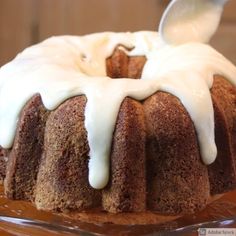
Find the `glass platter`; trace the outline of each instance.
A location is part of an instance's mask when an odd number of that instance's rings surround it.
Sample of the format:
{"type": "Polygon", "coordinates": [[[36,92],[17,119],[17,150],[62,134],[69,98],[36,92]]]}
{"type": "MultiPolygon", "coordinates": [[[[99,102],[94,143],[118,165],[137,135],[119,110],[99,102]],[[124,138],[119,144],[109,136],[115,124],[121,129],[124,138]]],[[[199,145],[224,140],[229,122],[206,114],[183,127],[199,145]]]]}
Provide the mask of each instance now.
{"type": "Polygon", "coordinates": [[[0,236],[6,236],[15,235],[19,236],[32,235],[42,236],[55,235],[136,235],[134,236],[143,235],[197,235],[198,228],[232,227],[236,228],[236,191],[226,194],[213,202],[204,210],[194,215],[190,215],[171,220],[167,218],[159,223],[148,225],[136,225],[132,224],[126,225],[120,225],[109,223],[104,224],[96,222],[92,223],[84,222],[70,218],[64,215],[49,213],[36,210],[34,206],[28,202],[16,201],[12,201],[4,197],[2,187],[0,187],[0,236]]]}

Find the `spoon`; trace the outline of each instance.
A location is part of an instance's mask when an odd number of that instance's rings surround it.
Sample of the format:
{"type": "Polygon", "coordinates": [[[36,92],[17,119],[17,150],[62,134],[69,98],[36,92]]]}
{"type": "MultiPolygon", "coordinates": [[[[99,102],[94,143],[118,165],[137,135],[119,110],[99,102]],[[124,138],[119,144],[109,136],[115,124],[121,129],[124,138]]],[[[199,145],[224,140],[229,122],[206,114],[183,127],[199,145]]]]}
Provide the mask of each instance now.
{"type": "Polygon", "coordinates": [[[216,31],[220,22],[221,17],[225,3],[229,0],[172,0],[166,9],[161,19],[159,27],[159,31],[161,39],[166,43],[176,45],[183,44],[189,42],[196,42],[205,43],[209,42],[212,37],[216,31]]]}

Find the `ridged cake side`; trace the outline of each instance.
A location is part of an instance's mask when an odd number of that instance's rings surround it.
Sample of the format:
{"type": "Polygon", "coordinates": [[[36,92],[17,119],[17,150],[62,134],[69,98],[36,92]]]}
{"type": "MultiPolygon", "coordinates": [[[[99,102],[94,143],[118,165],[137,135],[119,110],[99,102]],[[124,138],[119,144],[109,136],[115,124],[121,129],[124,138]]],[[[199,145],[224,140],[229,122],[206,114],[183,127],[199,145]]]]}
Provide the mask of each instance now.
{"type": "Polygon", "coordinates": [[[218,151],[216,161],[212,164],[208,166],[209,177],[211,185],[211,193],[216,194],[223,193],[232,190],[236,188],[236,89],[228,81],[224,79],[220,76],[215,76],[213,86],[211,90],[212,97],[214,109],[215,121],[215,139],[218,151]]]}
{"type": "MultiPolygon", "coordinates": [[[[202,163],[195,128],[188,114],[179,99],[167,93],[159,92],[140,102],[127,97],[122,103],[116,124],[112,143],[110,177],[109,183],[104,190],[94,190],[88,183],[89,146],[87,140],[87,134],[84,124],[84,111],[86,103],[86,96],[79,96],[69,99],[60,105],[56,110],[49,112],[43,106],[39,95],[34,96],[26,105],[21,114],[14,143],[9,155],[5,183],[5,191],[8,196],[14,199],[25,199],[33,201],[39,209],[58,211],[76,210],[81,211],[98,207],[109,212],[144,211],[148,210],[171,214],[188,213],[202,209],[207,203],[210,194],[221,193],[235,188],[236,177],[235,164],[236,134],[235,130],[236,118],[235,114],[236,106],[236,89],[218,75],[214,80],[212,91],[213,102],[215,111],[216,142],[218,149],[218,154],[216,162],[208,167],[202,163]]],[[[145,57],[128,57],[123,50],[116,49],[112,57],[107,59],[107,76],[119,78],[126,77],[139,78],[146,60],[145,57]]]]}

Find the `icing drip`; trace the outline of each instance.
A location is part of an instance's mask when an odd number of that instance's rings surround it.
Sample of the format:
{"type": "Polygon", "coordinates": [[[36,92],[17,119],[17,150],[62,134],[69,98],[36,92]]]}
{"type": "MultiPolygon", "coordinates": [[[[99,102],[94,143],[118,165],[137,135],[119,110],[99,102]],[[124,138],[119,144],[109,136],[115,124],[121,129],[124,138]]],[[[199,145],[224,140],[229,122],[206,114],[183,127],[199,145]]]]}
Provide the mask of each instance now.
{"type": "Polygon", "coordinates": [[[13,61],[4,66],[0,70],[0,145],[6,148],[10,148],[13,142],[18,119],[21,111],[26,102],[36,93],[40,93],[44,106],[51,111],[68,98],[78,95],[85,94],[87,98],[85,113],[85,126],[87,131],[90,150],[89,173],[89,181],[91,186],[98,189],[105,187],[109,178],[109,157],[113,133],[117,115],[123,99],[128,96],[138,100],[142,100],[159,90],[168,92],[178,97],[187,110],[196,127],[202,158],[206,164],[212,163],[216,156],[216,148],[214,140],[214,117],[212,103],[209,90],[212,86],[214,74],[220,74],[229,79],[232,83],[236,85],[236,68],[220,54],[209,46],[198,43],[190,43],[178,46],[164,46],[156,33],[152,32],[139,32],[135,33],[100,33],[81,37],[69,36],[63,36],[51,38],[37,45],[30,47],[17,56],[13,61]],[[147,59],[142,75],[141,80],[134,80],[125,78],[113,80],[106,76],[105,59],[110,56],[117,45],[123,45],[129,48],[133,48],[128,54],[133,55],[145,55],[147,59]]]}
{"type": "Polygon", "coordinates": [[[210,92],[213,82],[213,74],[219,74],[229,79],[232,84],[236,85],[235,81],[236,75],[236,69],[233,64],[228,61],[220,54],[208,45],[197,43],[188,43],[177,47],[167,46],[160,50],[152,52],[148,55],[148,60],[144,68],[142,78],[145,79],[157,79],[160,84],[160,90],[168,92],[178,97],[188,112],[196,128],[201,152],[201,156],[205,164],[211,164],[215,160],[217,153],[214,135],[214,112],[210,92]]]}

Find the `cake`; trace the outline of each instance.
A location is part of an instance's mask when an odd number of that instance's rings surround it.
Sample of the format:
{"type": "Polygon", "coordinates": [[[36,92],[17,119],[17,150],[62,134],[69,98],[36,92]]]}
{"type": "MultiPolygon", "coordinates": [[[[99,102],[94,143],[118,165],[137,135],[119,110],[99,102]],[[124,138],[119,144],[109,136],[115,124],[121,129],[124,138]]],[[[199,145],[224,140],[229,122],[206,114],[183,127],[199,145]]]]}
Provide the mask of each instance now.
{"type": "Polygon", "coordinates": [[[164,45],[158,34],[154,32],[143,31],[134,33],[115,33],[109,32],[92,34],[84,36],[59,36],[50,38],[25,50],[12,61],[0,69],[0,142],[2,154],[1,170],[6,196],[12,199],[33,201],[38,209],[63,212],[74,211],[79,212],[96,209],[112,213],[127,212],[142,212],[149,211],[164,214],[184,214],[199,211],[205,207],[211,196],[236,189],[236,67],[209,45],[199,42],[190,42],[179,45],[164,45]]]}

